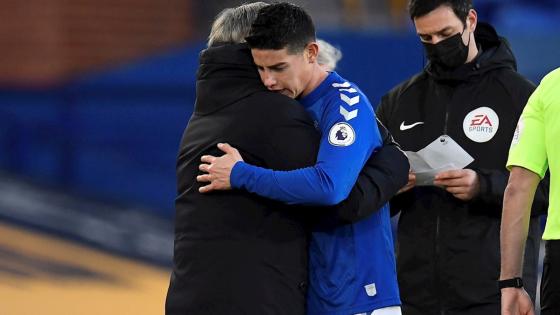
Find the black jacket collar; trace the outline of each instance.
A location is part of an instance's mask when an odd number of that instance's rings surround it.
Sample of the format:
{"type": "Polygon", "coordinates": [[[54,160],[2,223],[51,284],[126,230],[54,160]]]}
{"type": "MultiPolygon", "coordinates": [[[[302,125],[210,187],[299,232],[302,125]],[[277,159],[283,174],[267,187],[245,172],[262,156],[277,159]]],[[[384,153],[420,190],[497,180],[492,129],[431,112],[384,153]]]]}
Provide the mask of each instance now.
{"type": "Polygon", "coordinates": [[[226,44],[228,45],[214,46],[210,47],[202,51],[199,58],[200,64],[197,72],[196,91],[195,113],[201,115],[206,115],[232,104],[256,92],[262,91],[266,90],[260,79],[256,68],[254,64],[250,50],[246,44],[226,44]]]}

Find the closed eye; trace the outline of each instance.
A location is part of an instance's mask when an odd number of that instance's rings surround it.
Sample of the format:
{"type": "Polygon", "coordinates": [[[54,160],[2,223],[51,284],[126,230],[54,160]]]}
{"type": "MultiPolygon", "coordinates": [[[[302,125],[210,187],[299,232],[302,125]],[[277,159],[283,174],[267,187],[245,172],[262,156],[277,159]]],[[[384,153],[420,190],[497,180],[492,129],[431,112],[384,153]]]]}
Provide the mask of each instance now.
{"type": "Polygon", "coordinates": [[[270,67],[270,70],[276,72],[281,72],[283,71],[288,67],[284,65],[278,65],[280,66],[276,66],[270,67]]]}
{"type": "Polygon", "coordinates": [[[431,42],[432,40],[433,35],[442,39],[445,39],[453,35],[454,31],[452,27],[448,26],[441,30],[434,33],[428,34],[424,34],[418,33],[418,35],[423,42],[431,42]]]}
{"type": "Polygon", "coordinates": [[[422,41],[426,42],[430,42],[432,38],[432,36],[430,35],[419,35],[419,36],[421,40],[422,41]]]}

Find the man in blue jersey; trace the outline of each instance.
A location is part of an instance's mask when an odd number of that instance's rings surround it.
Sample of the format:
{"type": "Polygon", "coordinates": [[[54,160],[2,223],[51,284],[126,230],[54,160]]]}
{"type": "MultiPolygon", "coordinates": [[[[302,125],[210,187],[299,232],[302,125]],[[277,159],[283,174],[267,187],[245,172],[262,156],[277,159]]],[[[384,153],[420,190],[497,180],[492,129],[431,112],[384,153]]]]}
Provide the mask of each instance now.
{"type": "MultiPolygon", "coordinates": [[[[318,46],[316,42],[314,25],[309,15],[302,8],[286,3],[271,4],[262,9],[252,27],[251,35],[246,38],[263,82],[268,89],[296,99],[304,106],[313,119],[322,136],[315,166],[289,171],[277,171],[258,167],[245,163],[237,150],[227,144],[220,144],[219,148],[227,154],[220,157],[203,156],[200,170],[209,173],[198,176],[197,181],[211,183],[200,188],[202,193],[233,188],[241,189],[290,204],[331,205],[337,204],[347,197],[367,159],[382,143],[372,107],[366,97],[357,87],[334,72],[326,72],[317,64],[318,46]]],[[[310,287],[308,293],[308,314],[388,314],[401,314],[388,207],[386,205],[361,221],[350,224],[336,223],[336,218],[325,216],[313,228],[310,247],[310,287]]]]}

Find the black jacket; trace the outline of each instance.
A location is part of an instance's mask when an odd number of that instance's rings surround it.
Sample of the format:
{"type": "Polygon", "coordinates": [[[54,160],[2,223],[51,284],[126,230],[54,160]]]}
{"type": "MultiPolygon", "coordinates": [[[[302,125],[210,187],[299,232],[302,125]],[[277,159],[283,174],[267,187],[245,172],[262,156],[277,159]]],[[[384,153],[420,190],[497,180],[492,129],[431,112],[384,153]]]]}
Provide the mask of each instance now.
{"type": "MultiPolygon", "coordinates": [[[[517,121],[528,98],[536,87],[517,73],[514,56],[506,40],[499,37],[490,25],[479,23],[474,35],[481,51],[474,61],[449,72],[429,64],[424,71],[394,88],[382,98],[377,114],[404,150],[418,151],[442,135],[447,134],[469,153],[475,160],[466,167],[477,171],[480,181],[480,193],[474,200],[463,202],[441,188],[433,187],[417,187],[391,200],[392,212],[399,212],[397,266],[404,314],[498,314],[500,296],[496,283],[500,270],[499,234],[503,194],[509,174],[505,167],[509,148],[517,121]],[[487,132],[495,135],[489,140],[483,139],[487,132]],[[472,111],[483,107],[491,108],[477,111],[473,115],[472,111]],[[498,119],[494,118],[491,112],[496,112],[498,119]],[[424,122],[411,128],[417,122],[424,122]]],[[[525,259],[524,279],[527,290],[534,299],[537,277],[536,273],[540,234],[538,219],[532,219],[525,259]]],[[[534,215],[546,212],[548,187],[546,179],[537,192],[533,208],[534,215]]]]}
{"type": "Polygon", "coordinates": [[[351,221],[367,215],[385,203],[406,181],[408,162],[395,144],[388,144],[369,161],[348,199],[338,206],[319,210],[286,205],[239,190],[220,192],[204,195],[198,192],[199,185],[196,181],[201,156],[205,154],[220,155],[215,144],[225,141],[237,148],[248,163],[272,169],[287,170],[313,165],[317,154],[319,135],[301,104],[283,95],[267,91],[260,80],[247,45],[226,45],[210,48],[202,52],[197,77],[197,96],[194,113],[182,138],[177,165],[178,195],[176,201],[174,264],[166,304],[166,314],[196,315],[201,314],[305,314],[305,292],[307,277],[307,257],[308,225],[319,215],[336,215],[338,219],[351,221]]]}

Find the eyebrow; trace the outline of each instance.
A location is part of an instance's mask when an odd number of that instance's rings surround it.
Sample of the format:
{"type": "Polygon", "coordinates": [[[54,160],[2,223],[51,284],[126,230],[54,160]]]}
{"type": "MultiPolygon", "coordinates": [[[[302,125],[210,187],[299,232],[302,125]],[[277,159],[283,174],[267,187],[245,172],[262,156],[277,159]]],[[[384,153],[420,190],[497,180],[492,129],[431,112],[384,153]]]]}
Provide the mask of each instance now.
{"type": "Polygon", "coordinates": [[[449,30],[453,28],[450,26],[448,26],[436,32],[430,33],[429,34],[417,33],[417,35],[422,36],[429,36],[435,34],[440,34],[444,33],[449,30]]]}
{"type": "MultiPolygon", "coordinates": [[[[284,62],[281,62],[270,66],[266,66],[266,68],[272,69],[276,69],[286,65],[288,63],[284,62]]],[[[258,65],[258,67],[263,68],[265,68],[265,66],[262,66],[258,65]]]]}
{"type": "Polygon", "coordinates": [[[278,63],[269,67],[269,69],[273,69],[276,70],[281,68],[287,64],[286,62],[281,62],[279,63],[278,63]]]}

